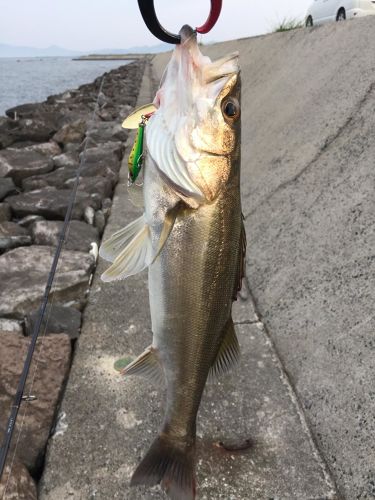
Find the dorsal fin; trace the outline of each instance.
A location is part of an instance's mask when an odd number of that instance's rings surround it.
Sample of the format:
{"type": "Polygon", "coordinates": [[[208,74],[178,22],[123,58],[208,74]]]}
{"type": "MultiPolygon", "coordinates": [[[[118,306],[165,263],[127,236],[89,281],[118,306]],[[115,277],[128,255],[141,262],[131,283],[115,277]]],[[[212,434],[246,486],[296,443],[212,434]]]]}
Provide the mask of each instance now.
{"type": "Polygon", "coordinates": [[[237,278],[235,282],[235,285],[233,293],[233,300],[237,300],[237,293],[241,290],[242,286],[242,281],[246,274],[246,252],[247,244],[246,233],[244,225],[244,217],[242,213],[241,215],[242,220],[241,225],[241,230],[239,244],[239,251],[237,273],[237,278]]]}

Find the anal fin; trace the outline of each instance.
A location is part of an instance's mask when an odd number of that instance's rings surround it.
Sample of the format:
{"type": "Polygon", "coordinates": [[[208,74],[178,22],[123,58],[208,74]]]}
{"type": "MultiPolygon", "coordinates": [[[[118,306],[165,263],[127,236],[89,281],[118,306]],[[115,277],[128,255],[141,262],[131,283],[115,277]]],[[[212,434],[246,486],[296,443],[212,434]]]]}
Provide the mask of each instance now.
{"type": "Polygon", "coordinates": [[[234,365],[238,362],[240,354],[240,349],[232,318],[230,318],[225,327],[225,333],[217,355],[211,367],[209,374],[210,378],[216,378],[230,371],[234,365]]]}
{"type": "Polygon", "coordinates": [[[153,346],[149,346],[140,356],[133,361],[121,371],[121,375],[138,375],[143,377],[155,383],[157,385],[161,385],[164,381],[164,375],[163,371],[162,366],[157,355],[157,351],[153,346]]]}

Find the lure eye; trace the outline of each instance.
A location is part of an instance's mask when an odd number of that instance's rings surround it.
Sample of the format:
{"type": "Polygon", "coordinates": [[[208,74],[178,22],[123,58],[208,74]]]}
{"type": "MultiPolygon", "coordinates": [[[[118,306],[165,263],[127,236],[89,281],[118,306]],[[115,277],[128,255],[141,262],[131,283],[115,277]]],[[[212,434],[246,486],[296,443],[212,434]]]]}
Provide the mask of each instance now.
{"type": "Polygon", "coordinates": [[[222,105],[222,111],[225,117],[233,121],[234,120],[238,118],[240,114],[240,107],[238,101],[235,99],[231,98],[224,101],[222,105]]]}

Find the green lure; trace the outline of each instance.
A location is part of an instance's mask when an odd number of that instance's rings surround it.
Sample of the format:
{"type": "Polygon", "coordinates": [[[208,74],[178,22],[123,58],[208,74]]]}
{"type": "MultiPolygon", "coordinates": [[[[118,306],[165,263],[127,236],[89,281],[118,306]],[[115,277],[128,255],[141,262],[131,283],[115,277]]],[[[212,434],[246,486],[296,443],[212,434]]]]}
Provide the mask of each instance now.
{"type": "Polygon", "coordinates": [[[136,136],[135,141],[128,160],[129,172],[129,178],[132,184],[135,182],[141,170],[143,162],[143,157],[144,135],[144,131],[146,123],[146,118],[142,115],[142,120],[139,124],[138,129],[136,136]]]}

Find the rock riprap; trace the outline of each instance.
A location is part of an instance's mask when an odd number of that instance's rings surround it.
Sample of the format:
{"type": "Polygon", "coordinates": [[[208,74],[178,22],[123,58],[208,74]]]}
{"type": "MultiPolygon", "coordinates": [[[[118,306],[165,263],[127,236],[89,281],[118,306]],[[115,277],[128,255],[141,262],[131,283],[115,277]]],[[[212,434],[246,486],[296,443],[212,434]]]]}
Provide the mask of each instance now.
{"type": "MultiPolygon", "coordinates": [[[[71,194],[71,190],[65,189],[59,190],[53,187],[46,187],[46,188],[33,191],[14,196],[7,197],[7,200],[15,217],[21,218],[31,214],[40,215],[48,219],[64,219],[70,200],[71,194]]],[[[97,198],[83,191],[78,191],[76,197],[72,214],[73,219],[82,219],[86,207],[91,206],[94,210],[101,208],[97,198]]]]}
{"type": "MultiPolygon", "coordinates": [[[[7,110],[7,117],[0,117],[0,433],[5,428],[34,326],[37,320],[50,269],[63,226],[63,221],[70,201],[77,170],[81,162],[81,170],[77,194],[72,215],[41,330],[25,393],[31,390],[30,379],[35,376],[32,394],[38,398],[34,401],[22,403],[20,417],[27,410],[23,429],[8,483],[5,499],[32,500],[37,499],[37,487],[34,479],[40,477],[46,447],[70,365],[71,353],[80,332],[82,310],[85,306],[101,235],[110,212],[114,188],[118,180],[128,132],[121,128],[122,121],[134,108],[146,62],[145,58],[121,67],[106,74],[100,95],[97,101],[102,78],[73,90],[49,97],[45,102],[26,104],[7,110]]],[[[0,485],[0,497],[4,497],[4,480],[0,485]]],[[[7,482],[10,468],[8,464],[4,478],[7,482]]],[[[15,436],[20,428],[18,420],[15,436]]]]}
{"type": "Polygon", "coordinates": [[[29,245],[33,242],[30,234],[28,230],[17,224],[10,221],[0,223],[0,251],[9,249],[25,245],[29,245]]]}
{"type": "Polygon", "coordinates": [[[37,489],[36,484],[30,475],[27,469],[19,459],[15,459],[12,468],[8,464],[5,468],[3,479],[0,483],[0,498],[7,500],[37,500],[37,489]]]}
{"type": "Polygon", "coordinates": [[[23,334],[23,329],[22,325],[20,321],[4,318],[0,318],[0,332],[12,333],[17,334],[23,334]]]}
{"type": "MultiPolygon", "coordinates": [[[[33,245],[28,247],[21,247],[11,250],[0,256],[0,316],[11,318],[22,318],[26,314],[32,311],[40,305],[55,252],[55,247],[33,245]]],[[[84,252],[64,250],[59,261],[51,294],[51,299],[64,303],[69,303],[73,301],[81,308],[84,304],[90,276],[94,268],[95,260],[93,256],[84,252]]]]}
{"type": "Polygon", "coordinates": [[[5,221],[9,221],[11,218],[11,214],[10,207],[8,203],[0,203],[0,223],[5,221]]]}
{"type": "MultiPolygon", "coordinates": [[[[69,223],[69,231],[65,241],[64,248],[67,250],[75,250],[85,252],[90,252],[92,242],[93,243],[99,244],[99,233],[97,228],[81,221],[74,220],[69,223]]],[[[60,235],[63,227],[63,221],[54,221],[40,220],[31,225],[31,233],[35,244],[40,245],[47,245],[56,247],[60,235]]]]}
{"type": "MultiPolygon", "coordinates": [[[[72,307],[67,307],[60,304],[53,304],[48,306],[46,317],[43,320],[41,330],[47,334],[55,334],[66,333],[72,340],[78,338],[81,325],[81,312],[72,307]]],[[[32,335],[35,324],[38,318],[38,311],[35,311],[27,315],[25,319],[25,335],[32,335]]]]}
{"type": "MultiPolygon", "coordinates": [[[[31,402],[23,402],[20,409],[20,416],[24,415],[21,437],[16,451],[18,457],[31,473],[37,472],[41,465],[43,459],[44,451],[48,438],[64,381],[68,373],[71,351],[71,343],[67,334],[48,335],[38,341],[30,371],[31,376],[28,381],[32,380],[36,365],[37,369],[32,388],[29,381],[25,394],[31,390],[36,399],[31,402]]],[[[0,357],[0,428],[5,428],[12,401],[16,391],[18,379],[22,371],[24,361],[30,341],[23,336],[11,333],[0,333],[1,344],[0,357]]],[[[21,426],[21,419],[17,421],[16,436],[21,426]]],[[[15,446],[16,439],[12,444],[12,450],[15,446]]]]}
{"type": "Polygon", "coordinates": [[[46,173],[53,170],[53,163],[52,159],[37,151],[33,150],[27,150],[12,148],[0,151],[0,177],[11,177],[16,185],[21,186],[22,180],[33,175],[46,173]]]}
{"type": "Polygon", "coordinates": [[[12,179],[10,178],[0,178],[0,201],[2,201],[7,195],[16,193],[17,189],[12,179]]]}

